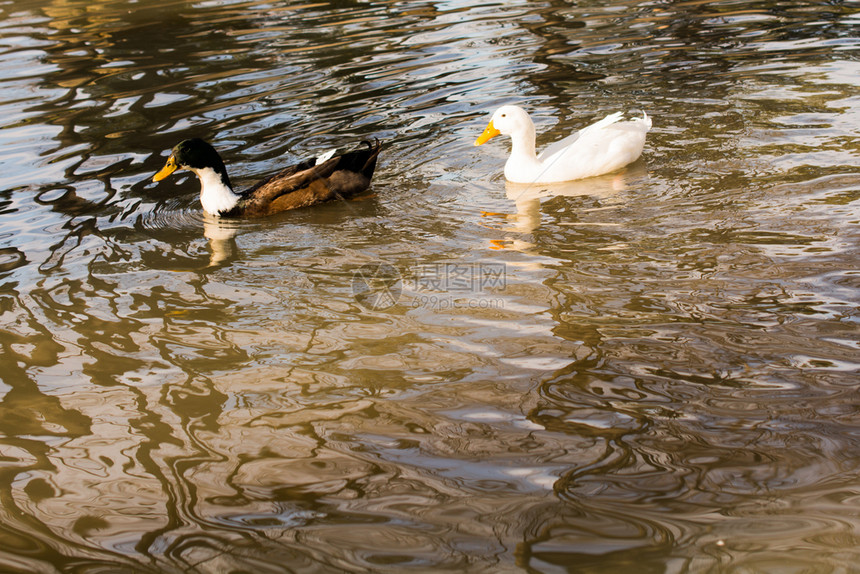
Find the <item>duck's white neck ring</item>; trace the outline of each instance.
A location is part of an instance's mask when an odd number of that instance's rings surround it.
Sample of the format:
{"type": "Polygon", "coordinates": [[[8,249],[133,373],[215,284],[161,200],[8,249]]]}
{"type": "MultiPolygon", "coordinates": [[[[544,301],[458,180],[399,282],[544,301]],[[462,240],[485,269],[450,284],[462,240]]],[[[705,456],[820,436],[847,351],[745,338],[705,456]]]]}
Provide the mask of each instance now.
{"type": "Polygon", "coordinates": [[[204,168],[194,168],[192,170],[201,182],[200,200],[203,208],[206,212],[216,216],[231,211],[238,203],[240,198],[224,180],[221,175],[212,168],[208,167],[204,168]]]}

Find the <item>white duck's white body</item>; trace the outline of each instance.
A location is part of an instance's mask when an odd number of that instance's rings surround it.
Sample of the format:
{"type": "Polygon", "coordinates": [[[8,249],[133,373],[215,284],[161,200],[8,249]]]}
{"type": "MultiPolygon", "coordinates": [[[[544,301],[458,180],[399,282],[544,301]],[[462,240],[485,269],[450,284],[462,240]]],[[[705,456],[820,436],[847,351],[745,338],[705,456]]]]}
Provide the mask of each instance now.
{"type": "Polygon", "coordinates": [[[518,183],[554,183],[581,179],[609,173],[636,161],[643,151],[646,135],[652,124],[650,118],[644,112],[642,118],[622,122],[622,112],[616,112],[566,138],[549,145],[540,155],[536,155],[535,144],[536,134],[534,124],[526,112],[518,106],[506,105],[496,111],[484,132],[474,143],[479,146],[498,134],[510,135],[512,142],[512,149],[504,171],[507,180],[518,183]]]}

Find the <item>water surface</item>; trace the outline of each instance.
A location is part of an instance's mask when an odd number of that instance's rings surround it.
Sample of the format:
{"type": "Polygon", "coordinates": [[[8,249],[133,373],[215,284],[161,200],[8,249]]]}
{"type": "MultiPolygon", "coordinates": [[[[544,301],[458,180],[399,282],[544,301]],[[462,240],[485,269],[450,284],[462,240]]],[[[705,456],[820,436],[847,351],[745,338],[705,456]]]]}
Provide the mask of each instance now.
{"type": "Polygon", "coordinates": [[[860,211],[860,2],[503,2],[443,1],[235,2],[6,0],[0,7],[0,409],[0,570],[11,572],[851,572],[860,555],[860,419],[857,414],[860,211]],[[323,150],[377,136],[385,146],[371,190],[357,199],[253,221],[221,222],[201,215],[195,180],[187,175],[151,184],[170,147],[185,137],[204,137],[221,150],[238,188],[323,150]],[[536,121],[541,146],[617,109],[644,109],[655,119],[642,160],[617,174],[562,185],[525,188],[504,182],[505,141],[472,147],[492,111],[504,102],[524,104],[536,121]]]}

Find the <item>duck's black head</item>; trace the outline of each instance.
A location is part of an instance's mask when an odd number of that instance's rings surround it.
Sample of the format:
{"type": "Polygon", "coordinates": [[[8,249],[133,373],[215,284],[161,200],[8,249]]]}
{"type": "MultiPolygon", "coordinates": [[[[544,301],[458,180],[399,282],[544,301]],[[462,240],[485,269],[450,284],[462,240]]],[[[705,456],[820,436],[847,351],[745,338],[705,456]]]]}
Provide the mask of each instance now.
{"type": "Polygon", "coordinates": [[[200,170],[210,168],[220,175],[222,180],[226,185],[230,186],[229,180],[225,166],[219,154],[210,144],[198,138],[194,138],[182,141],[174,147],[164,167],[152,177],[156,182],[165,178],[178,169],[187,169],[196,173],[200,170]]]}

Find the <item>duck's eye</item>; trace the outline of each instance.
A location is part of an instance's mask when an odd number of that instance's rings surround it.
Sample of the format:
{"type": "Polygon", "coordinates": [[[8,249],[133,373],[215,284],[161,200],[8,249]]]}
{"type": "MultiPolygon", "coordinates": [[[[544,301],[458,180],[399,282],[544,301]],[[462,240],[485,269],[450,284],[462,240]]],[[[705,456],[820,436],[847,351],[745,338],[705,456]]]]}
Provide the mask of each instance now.
{"type": "Polygon", "coordinates": [[[506,114],[501,114],[501,117],[504,118],[506,117],[506,114]]]}

